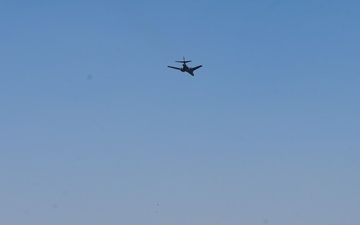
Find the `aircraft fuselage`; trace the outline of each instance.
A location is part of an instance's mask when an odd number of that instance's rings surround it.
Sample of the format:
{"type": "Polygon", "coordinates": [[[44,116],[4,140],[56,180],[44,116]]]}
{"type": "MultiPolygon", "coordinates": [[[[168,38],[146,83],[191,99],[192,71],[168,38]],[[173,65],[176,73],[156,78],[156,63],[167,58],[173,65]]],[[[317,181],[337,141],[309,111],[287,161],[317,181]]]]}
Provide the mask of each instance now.
{"type": "Polygon", "coordinates": [[[184,62],[183,67],[182,69],[181,67],[181,71],[183,72],[187,72],[193,76],[194,76],[193,70],[190,66],[189,68],[184,62]]]}

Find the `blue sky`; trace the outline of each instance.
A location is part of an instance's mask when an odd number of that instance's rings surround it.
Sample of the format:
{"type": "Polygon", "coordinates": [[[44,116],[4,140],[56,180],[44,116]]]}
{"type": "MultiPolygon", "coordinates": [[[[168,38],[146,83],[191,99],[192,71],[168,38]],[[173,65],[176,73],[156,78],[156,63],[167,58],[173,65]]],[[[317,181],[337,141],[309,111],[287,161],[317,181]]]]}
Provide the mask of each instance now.
{"type": "Polygon", "coordinates": [[[124,224],[131,225],[148,224],[201,225],[240,224],[314,225],[321,224],[359,224],[360,192],[360,93],[359,88],[360,56],[359,3],[355,1],[263,1],[139,1],[4,1],[0,9],[1,46],[0,61],[0,185],[0,223],[5,225],[36,224],[90,224],[124,224]],[[189,66],[204,65],[193,76],[166,68],[184,57],[193,60],[189,66]]]}

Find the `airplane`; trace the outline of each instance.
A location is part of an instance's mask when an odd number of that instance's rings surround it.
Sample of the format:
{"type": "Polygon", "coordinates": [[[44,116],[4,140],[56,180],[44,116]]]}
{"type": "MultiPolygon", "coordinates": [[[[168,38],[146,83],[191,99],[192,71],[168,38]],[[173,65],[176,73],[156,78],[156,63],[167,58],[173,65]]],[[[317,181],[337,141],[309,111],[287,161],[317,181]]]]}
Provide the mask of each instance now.
{"type": "Polygon", "coordinates": [[[191,75],[194,76],[194,73],[193,72],[197,69],[203,66],[201,65],[197,66],[192,68],[193,67],[189,67],[185,64],[192,61],[190,60],[185,60],[185,58],[184,56],[182,61],[176,61],[174,62],[183,63],[183,67],[181,68],[170,66],[167,67],[175,69],[182,71],[180,72],[187,72],[191,75]]]}

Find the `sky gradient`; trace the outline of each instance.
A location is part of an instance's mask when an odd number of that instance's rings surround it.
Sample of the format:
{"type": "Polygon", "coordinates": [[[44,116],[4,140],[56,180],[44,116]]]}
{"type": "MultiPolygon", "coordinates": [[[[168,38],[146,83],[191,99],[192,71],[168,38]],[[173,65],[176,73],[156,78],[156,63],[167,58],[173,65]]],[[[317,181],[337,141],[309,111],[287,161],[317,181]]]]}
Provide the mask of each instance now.
{"type": "Polygon", "coordinates": [[[360,2],[327,0],[281,1],[171,1],[34,1],[2,1],[0,9],[1,47],[0,58],[0,225],[79,225],[117,224],[136,225],[240,225],[305,225],[358,225],[360,221],[360,28],[360,2]],[[184,56],[192,61],[189,66],[204,65],[193,76],[166,67],[184,56]]]}

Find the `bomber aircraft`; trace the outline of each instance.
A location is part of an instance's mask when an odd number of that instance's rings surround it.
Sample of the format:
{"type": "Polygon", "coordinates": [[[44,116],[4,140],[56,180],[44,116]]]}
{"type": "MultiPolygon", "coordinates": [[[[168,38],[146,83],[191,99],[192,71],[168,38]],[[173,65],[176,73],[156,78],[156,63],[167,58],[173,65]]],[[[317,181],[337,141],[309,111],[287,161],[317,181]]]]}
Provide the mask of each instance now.
{"type": "Polygon", "coordinates": [[[176,61],[174,62],[183,63],[183,67],[181,68],[170,66],[167,67],[175,69],[182,71],[180,72],[187,72],[191,75],[194,76],[194,73],[193,72],[197,69],[203,66],[201,65],[194,67],[189,67],[185,64],[192,61],[190,60],[185,60],[185,58],[184,56],[182,61],[176,61]]]}

